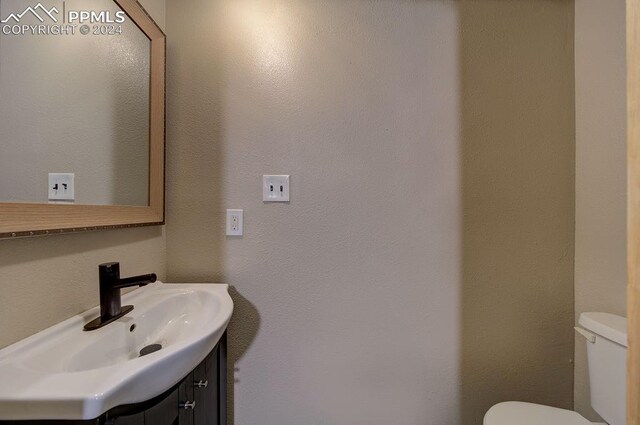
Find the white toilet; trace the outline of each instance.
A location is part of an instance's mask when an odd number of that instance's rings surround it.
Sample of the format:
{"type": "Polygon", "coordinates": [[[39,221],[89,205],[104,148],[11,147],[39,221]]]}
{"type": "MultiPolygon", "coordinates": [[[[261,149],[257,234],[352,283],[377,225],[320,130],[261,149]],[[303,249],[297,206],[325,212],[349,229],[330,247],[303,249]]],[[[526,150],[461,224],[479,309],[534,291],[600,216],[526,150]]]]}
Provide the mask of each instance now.
{"type": "MultiPolygon", "coordinates": [[[[591,399],[591,404],[595,411],[610,425],[626,425],[626,363],[627,335],[626,318],[606,313],[581,313],[579,320],[579,326],[575,329],[587,339],[587,349],[591,399]]],[[[595,425],[574,411],[529,403],[512,401],[498,404],[489,409],[484,418],[484,425],[595,425]]]]}

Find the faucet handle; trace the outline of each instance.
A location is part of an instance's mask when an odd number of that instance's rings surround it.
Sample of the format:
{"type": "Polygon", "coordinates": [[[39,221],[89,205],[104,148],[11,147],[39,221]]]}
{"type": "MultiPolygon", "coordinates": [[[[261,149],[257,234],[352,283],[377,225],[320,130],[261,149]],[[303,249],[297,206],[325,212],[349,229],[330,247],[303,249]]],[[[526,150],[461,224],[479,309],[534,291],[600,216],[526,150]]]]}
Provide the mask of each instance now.
{"type": "Polygon", "coordinates": [[[110,262],[104,263],[99,265],[99,275],[101,278],[103,277],[119,279],[120,273],[120,266],[119,262],[110,262]]]}

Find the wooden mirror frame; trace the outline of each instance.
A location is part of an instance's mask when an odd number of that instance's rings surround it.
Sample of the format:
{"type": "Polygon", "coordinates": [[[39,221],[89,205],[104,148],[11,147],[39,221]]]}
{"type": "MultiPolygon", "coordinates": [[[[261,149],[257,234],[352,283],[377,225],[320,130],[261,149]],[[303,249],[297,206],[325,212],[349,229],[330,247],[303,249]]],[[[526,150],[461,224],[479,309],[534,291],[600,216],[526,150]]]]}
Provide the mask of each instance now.
{"type": "Polygon", "coordinates": [[[0,238],[20,237],[138,226],[159,225],[164,224],[164,174],[165,152],[165,76],[166,38],[164,33],[136,0],[113,0],[150,40],[151,64],[150,72],[149,193],[149,206],[76,205],[23,203],[0,203],[0,238]]]}

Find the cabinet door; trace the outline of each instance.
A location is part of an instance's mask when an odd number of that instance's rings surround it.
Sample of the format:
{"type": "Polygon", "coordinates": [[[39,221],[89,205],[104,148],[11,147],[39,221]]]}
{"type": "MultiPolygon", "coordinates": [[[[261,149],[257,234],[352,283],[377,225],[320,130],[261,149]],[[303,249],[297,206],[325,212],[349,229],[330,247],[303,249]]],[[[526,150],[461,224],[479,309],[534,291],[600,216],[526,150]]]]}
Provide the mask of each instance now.
{"type": "Polygon", "coordinates": [[[181,384],[178,391],[179,393],[179,415],[179,425],[194,425],[194,412],[200,407],[194,399],[193,372],[192,371],[181,384]],[[190,408],[187,403],[191,404],[195,402],[195,408],[190,408]]]}
{"type": "Polygon", "coordinates": [[[214,349],[207,357],[194,371],[194,398],[198,406],[194,413],[194,425],[220,425],[218,419],[218,350],[214,349]]]}

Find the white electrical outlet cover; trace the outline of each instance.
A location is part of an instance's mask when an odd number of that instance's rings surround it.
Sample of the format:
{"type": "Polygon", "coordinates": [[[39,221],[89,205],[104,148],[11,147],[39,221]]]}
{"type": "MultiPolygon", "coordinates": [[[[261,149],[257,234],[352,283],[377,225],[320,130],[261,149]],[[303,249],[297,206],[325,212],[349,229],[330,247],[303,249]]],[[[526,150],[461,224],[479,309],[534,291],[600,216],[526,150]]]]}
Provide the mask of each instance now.
{"type": "Polygon", "coordinates": [[[290,202],[290,175],[263,175],[263,202],[290,202]]]}
{"type": "Polygon", "coordinates": [[[226,215],[226,236],[243,236],[243,209],[228,209],[226,215]]]}
{"type": "Polygon", "coordinates": [[[48,178],[48,200],[54,202],[71,202],[75,201],[75,192],[74,183],[75,173],[49,173],[48,178]]]}

